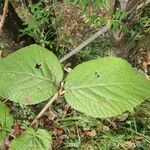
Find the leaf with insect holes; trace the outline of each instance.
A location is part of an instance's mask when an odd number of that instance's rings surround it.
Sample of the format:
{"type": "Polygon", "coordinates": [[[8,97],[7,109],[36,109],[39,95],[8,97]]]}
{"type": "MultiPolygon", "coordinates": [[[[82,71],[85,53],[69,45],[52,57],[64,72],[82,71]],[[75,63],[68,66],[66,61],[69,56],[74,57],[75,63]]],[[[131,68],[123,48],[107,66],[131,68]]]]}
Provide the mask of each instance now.
{"type": "Polygon", "coordinates": [[[77,110],[92,116],[95,117],[103,118],[120,115],[122,113],[126,111],[132,111],[135,106],[140,104],[146,99],[150,99],[150,81],[147,80],[143,74],[138,72],[134,69],[131,66],[128,62],[120,58],[111,57],[102,58],[83,63],[79,65],[73,69],[66,79],[65,88],[65,97],[67,101],[71,106],[77,110]]]}
{"type": "Polygon", "coordinates": [[[10,114],[9,110],[5,104],[0,101],[0,148],[1,146],[3,141],[7,133],[9,133],[11,129],[11,127],[13,124],[13,118],[10,114]]]}
{"type": "Polygon", "coordinates": [[[35,45],[28,46],[20,49],[7,57],[0,59],[0,74],[1,78],[0,83],[0,96],[25,105],[34,104],[36,104],[48,99],[49,98],[56,92],[57,88],[57,86],[61,81],[63,77],[63,72],[61,68],[61,66],[58,59],[57,58],[53,53],[42,47],[34,44],[35,45]]]}
{"type": "Polygon", "coordinates": [[[28,128],[24,133],[15,139],[10,143],[10,147],[9,150],[49,150],[51,149],[52,139],[51,134],[47,132],[47,131],[43,129],[39,129],[36,131],[35,132],[33,128],[28,128]]]}

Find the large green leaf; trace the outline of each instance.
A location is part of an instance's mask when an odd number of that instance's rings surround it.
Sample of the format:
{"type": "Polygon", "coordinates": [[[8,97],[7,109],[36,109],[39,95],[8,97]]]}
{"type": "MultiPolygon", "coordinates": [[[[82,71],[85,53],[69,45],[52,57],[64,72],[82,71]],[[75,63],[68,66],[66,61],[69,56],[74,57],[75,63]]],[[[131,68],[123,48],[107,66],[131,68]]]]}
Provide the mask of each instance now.
{"type": "Polygon", "coordinates": [[[0,60],[0,78],[1,76],[0,85],[0,96],[12,100],[21,104],[35,104],[43,101],[46,100],[52,96],[56,91],[57,84],[62,80],[63,76],[63,72],[61,68],[61,66],[58,60],[55,55],[44,48],[40,46],[36,45],[32,45],[21,49],[9,56],[0,60]]]}
{"type": "Polygon", "coordinates": [[[51,134],[49,134],[46,130],[40,129],[36,130],[38,131],[33,131],[35,130],[31,128],[28,128],[24,133],[12,141],[10,145],[10,150],[47,150],[51,149],[52,139],[51,134]]]}
{"type": "Polygon", "coordinates": [[[100,117],[104,118],[118,115],[126,111],[132,111],[135,106],[138,105],[146,99],[150,98],[150,81],[147,80],[143,74],[138,72],[132,68],[130,64],[124,60],[120,58],[110,57],[99,59],[86,62],[78,66],[74,69],[71,72],[68,76],[66,80],[65,87],[65,97],[67,101],[71,106],[77,110],[85,113],[94,117],[100,117]]]}
{"type": "Polygon", "coordinates": [[[11,129],[11,127],[13,124],[13,119],[11,115],[10,114],[9,110],[5,104],[3,104],[0,100],[0,147],[7,133],[9,133],[11,129]]]}

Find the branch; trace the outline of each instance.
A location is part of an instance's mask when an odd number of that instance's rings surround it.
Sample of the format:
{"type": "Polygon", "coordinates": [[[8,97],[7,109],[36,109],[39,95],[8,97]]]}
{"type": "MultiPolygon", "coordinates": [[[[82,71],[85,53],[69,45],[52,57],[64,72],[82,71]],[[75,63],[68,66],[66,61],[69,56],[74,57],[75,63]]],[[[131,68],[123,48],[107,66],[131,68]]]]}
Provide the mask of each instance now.
{"type": "Polygon", "coordinates": [[[65,91],[62,90],[63,87],[61,87],[61,89],[56,93],[55,94],[44,107],[34,119],[30,125],[30,127],[32,127],[36,124],[38,119],[42,116],[51,105],[53,102],[59,98],[59,96],[63,95],[65,91]]]}
{"type": "Polygon", "coordinates": [[[109,28],[107,28],[106,26],[104,27],[98,31],[89,38],[74,49],[72,50],[67,54],[60,59],[60,63],[64,62],[66,60],[79,51],[93,41],[98,37],[103,34],[107,32],[109,28]]]}
{"type": "Polygon", "coordinates": [[[2,28],[4,24],[6,17],[8,8],[9,0],[5,0],[4,7],[3,8],[3,12],[0,23],[0,34],[2,29],[2,28]]]}

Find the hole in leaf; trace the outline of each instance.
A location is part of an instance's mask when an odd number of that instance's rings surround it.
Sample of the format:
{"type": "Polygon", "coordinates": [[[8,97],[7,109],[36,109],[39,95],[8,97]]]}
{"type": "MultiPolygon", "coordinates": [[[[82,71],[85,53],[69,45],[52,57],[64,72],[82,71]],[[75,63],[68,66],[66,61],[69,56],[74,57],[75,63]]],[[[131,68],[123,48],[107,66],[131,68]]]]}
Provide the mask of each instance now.
{"type": "Polygon", "coordinates": [[[41,64],[37,64],[36,63],[35,68],[39,69],[41,66],[41,64]]]}
{"type": "Polygon", "coordinates": [[[95,74],[98,79],[100,76],[96,71],[95,74]]]}

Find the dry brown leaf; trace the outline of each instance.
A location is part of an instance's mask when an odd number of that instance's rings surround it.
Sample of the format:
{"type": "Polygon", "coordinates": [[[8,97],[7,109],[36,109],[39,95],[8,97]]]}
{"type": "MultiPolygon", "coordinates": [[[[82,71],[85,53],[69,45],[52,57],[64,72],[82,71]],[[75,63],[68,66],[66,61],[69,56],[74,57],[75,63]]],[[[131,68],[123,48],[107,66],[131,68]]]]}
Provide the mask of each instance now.
{"type": "Polygon", "coordinates": [[[142,141],[144,137],[140,136],[138,136],[134,139],[137,141],[142,141]]]}
{"type": "Polygon", "coordinates": [[[55,128],[54,129],[52,132],[55,136],[59,136],[63,134],[65,132],[61,129],[55,128]]]}
{"type": "Polygon", "coordinates": [[[133,150],[135,147],[135,143],[134,143],[131,141],[128,141],[124,142],[124,143],[128,150],[133,150]]]}
{"type": "Polygon", "coordinates": [[[89,130],[85,131],[82,135],[84,137],[93,137],[97,135],[96,131],[93,129],[94,130],[89,130]]]}
{"type": "Polygon", "coordinates": [[[14,125],[12,131],[12,132],[14,136],[21,135],[23,133],[24,129],[21,125],[21,124],[18,123],[14,125]]]}

